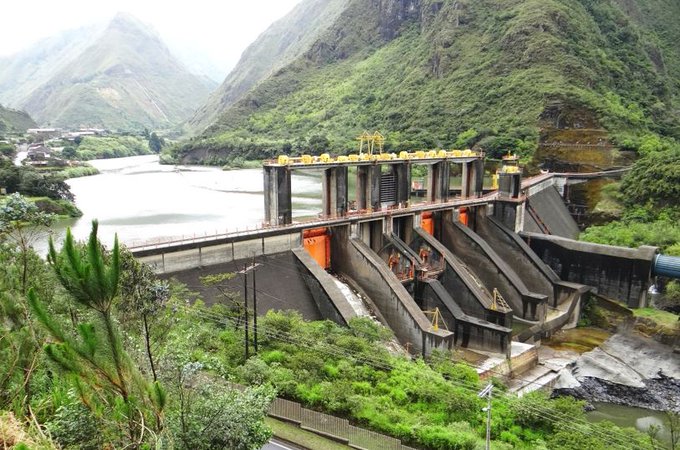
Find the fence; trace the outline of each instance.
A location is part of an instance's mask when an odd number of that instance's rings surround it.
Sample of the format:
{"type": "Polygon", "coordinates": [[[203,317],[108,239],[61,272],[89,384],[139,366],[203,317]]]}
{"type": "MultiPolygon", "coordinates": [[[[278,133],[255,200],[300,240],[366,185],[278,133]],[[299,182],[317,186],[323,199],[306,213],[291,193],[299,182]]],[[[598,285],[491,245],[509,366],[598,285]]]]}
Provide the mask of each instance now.
{"type": "Polygon", "coordinates": [[[400,440],[368,430],[351,425],[348,420],[304,408],[299,403],[277,398],[272,404],[268,414],[273,417],[297,424],[303,429],[327,436],[345,443],[351,447],[358,449],[375,450],[416,450],[402,444],[400,440]]]}

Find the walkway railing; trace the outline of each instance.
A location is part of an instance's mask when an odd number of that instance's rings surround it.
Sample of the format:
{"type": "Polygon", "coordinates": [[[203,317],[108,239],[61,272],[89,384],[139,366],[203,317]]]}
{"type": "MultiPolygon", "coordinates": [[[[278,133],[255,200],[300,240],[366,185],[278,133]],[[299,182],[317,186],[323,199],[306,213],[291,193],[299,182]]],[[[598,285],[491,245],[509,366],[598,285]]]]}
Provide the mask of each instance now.
{"type": "Polygon", "coordinates": [[[125,243],[131,251],[151,250],[185,244],[206,243],[222,239],[226,239],[256,235],[266,231],[294,231],[298,229],[321,227],[344,223],[355,220],[368,220],[398,214],[431,210],[438,208],[448,208],[481,204],[495,200],[497,196],[496,191],[479,197],[469,198],[456,198],[446,202],[421,202],[403,207],[396,207],[370,211],[350,211],[347,216],[333,217],[321,217],[302,220],[288,225],[272,226],[265,224],[257,224],[244,230],[226,231],[222,233],[163,238],[146,241],[125,243]]]}
{"type": "Polygon", "coordinates": [[[276,398],[269,409],[268,416],[280,419],[296,424],[303,429],[321,434],[343,442],[354,448],[370,450],[374,449],[387,450],[415,450],[405,445],[398,439],[351,425],[348,420],[304,408],[299,403],[283,399],[276,398]]]}
{"type": "MultiPolygon", "coordinates": [[[[351,425],[349,420],[304,408],[300,403],[276,397],[268,410],[268,416],[298,425],[302,429],[326,436],[338,441],[343,442],[351,447],[362,450],[417,450],[405,445],[398,439],[351,425]]],[[[226,382],[231,388],[242,392],[246,387],[236,383],[226,382]]]]}

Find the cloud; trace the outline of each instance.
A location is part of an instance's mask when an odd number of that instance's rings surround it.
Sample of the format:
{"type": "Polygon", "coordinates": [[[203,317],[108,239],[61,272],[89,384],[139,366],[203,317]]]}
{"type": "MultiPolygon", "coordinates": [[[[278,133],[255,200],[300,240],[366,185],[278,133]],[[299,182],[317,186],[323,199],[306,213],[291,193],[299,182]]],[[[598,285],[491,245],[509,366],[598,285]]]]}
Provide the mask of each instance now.
{"type": "Polygon", "coordinates": [[[64,30],[109,20],[118,12],[128,12],[144,22],[150,24],[170,46],[193,49],[206,55],[225,72],[234,65],[245,48],[273,22],[291,10],[301,0],[224,0],[217,2],[213,0],[193,0],[177,2],[146,0],[66,0],[24,0],[17,2],[9,2],[3,6],[3,16],[0,31],[0,56],[6,56],[26,48],[39,40],[64,30]]]}

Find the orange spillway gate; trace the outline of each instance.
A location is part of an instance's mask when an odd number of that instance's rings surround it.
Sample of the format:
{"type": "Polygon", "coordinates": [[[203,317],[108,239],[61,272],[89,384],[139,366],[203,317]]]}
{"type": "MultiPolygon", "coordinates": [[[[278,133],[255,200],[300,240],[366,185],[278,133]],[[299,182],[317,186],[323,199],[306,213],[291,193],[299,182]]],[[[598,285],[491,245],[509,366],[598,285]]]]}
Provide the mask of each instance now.
{"type": "Polygon", "coordinates": [[[468,226],[469,221],[468,210],[466,207],[461,207],[459,211],[459,222],[466,226],[468,226]]]}
{"type": "Polygon", "coordinates": [[[432,212],[424,212],[421,221],[421,228],[423,228],[428,234],[433,235],[434,235],[434,224],[432,214],[432,212]]]}
{"type": "Polygon", "coordinates": [[[306,251],[316,260],[319,265],[325,269],[330,269],[330,257],[331,253],[330,248],[330,238],[327,228],[316,228],[303,231],[303,244],[306,251]]]}

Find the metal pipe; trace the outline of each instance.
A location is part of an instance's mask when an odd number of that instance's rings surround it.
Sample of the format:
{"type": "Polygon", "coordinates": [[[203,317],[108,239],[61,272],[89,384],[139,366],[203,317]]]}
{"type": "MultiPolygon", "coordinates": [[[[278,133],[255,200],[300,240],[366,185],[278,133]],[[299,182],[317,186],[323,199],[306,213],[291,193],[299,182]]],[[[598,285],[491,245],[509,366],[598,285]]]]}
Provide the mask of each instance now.
{"type": "Polygon", "coordinates": [[[671,278],[680,279],[680,257],[669,256],[658,254],[654,259],[652,267],[652,276],[661,276],[671,278]]]}

